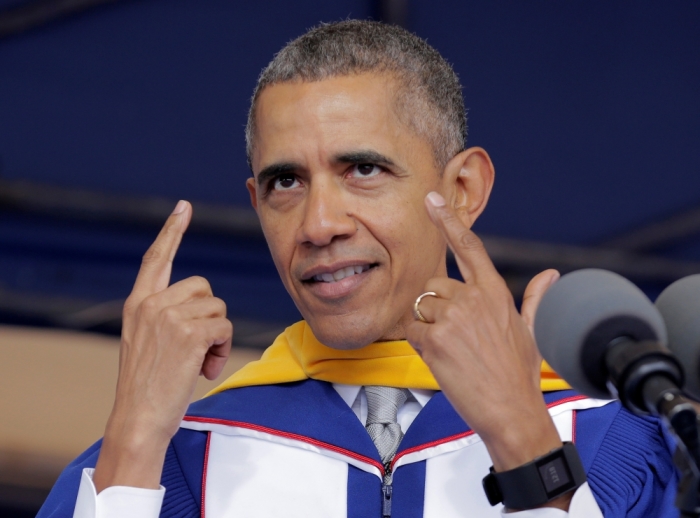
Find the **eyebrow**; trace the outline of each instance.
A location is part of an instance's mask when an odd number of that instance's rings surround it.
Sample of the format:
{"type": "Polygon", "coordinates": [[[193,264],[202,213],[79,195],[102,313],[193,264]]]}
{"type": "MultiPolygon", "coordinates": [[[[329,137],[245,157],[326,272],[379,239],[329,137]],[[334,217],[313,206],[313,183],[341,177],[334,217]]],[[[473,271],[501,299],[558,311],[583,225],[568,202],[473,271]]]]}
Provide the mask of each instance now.
{"type": "Polygon", "coordinates": [[[362,164],[372,163],[379,165],[392,166],[396,167],[394,161],[378,152],[371,150],[359,150],[355,151],[351,151],[338,154],[333,157],[333,161],[337,163],[362,164]]]}

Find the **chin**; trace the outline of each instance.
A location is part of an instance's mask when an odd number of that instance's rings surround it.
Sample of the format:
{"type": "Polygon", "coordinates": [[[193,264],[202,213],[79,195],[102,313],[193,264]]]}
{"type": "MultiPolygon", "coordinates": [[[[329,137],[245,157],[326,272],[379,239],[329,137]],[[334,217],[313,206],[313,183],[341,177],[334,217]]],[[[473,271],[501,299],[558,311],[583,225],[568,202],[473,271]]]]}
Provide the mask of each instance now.
{"type": "Polygon", "coordinates": [[[320,342],[328,347],[341,350],[349,350],[362,348],[380,339],[385,330],[372,321],[372,317],[365,315],[355,315],[351,316],[334,316],[305,318],[315,336],[320,342]]]}

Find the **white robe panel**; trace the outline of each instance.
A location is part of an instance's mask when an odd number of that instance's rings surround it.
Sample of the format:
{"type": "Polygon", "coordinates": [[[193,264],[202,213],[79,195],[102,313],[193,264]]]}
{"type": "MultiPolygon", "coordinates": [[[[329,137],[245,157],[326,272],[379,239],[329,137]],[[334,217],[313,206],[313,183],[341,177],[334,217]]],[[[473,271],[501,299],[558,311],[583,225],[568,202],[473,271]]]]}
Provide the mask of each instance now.
{"type": "Polygon", "coordinates": [[[266,518],[277,516],[291,518],[344,518],[347,514],[347,488],[348,466],[345,461],[311,452],[305,449],[242,435],[225,435],[212,432],[209,447],[204,499],[205,511],[202,517],[231,518],[266,518]]]}

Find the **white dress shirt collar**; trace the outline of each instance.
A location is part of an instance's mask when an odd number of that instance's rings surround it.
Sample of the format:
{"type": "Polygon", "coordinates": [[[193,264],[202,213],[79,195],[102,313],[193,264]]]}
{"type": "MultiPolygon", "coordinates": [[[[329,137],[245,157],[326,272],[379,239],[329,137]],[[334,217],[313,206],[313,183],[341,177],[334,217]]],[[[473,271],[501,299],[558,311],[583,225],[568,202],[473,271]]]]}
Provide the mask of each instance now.
{"type": "MultiPolygon", "coordinates": [[[[348,406],[352,408],[360,393],[362,386],[354,385],[350,385],[334,383],[333,387],[348,406]]],[[[420,406],[422,408],[425,406],[435,393],[437,391],[422,389],[408,389],[415,400],[420,406]]]]}

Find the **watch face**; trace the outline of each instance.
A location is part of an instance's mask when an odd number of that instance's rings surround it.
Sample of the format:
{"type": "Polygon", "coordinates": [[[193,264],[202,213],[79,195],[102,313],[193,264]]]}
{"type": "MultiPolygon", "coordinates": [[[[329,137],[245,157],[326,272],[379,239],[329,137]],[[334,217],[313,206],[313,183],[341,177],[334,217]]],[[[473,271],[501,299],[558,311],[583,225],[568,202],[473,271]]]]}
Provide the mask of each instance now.
{"type": "Polygon", "coordinates": [[[574,486],[574,482],[570,472],[562,456],[558,455],[556,457],[543,459],[542,463],[538,463],[538,469],[549,498],[561,494],[574,486]]]}

